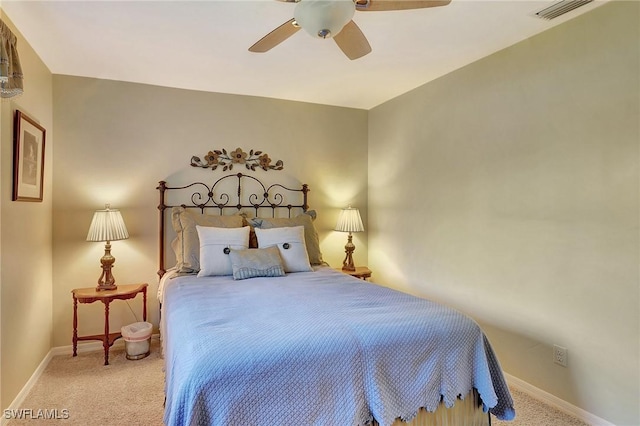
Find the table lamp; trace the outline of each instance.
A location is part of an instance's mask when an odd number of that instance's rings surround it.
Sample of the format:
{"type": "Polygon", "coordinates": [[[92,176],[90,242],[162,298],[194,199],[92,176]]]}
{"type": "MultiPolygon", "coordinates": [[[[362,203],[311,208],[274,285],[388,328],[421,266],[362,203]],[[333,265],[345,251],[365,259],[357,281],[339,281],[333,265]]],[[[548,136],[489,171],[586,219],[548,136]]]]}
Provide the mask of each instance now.
{"type": "Polygon", "coordinates": [[[352,241],[352,232],[364,232],[364,227],[358,209],[350,206],[347,208],[342,210],[339,216],[337,224],[335,228],[336,231],[344,232],[348,232],[348,241],[345,247],[346,256],[343,262],[342,270],[349,271],[355,271],[352,255],[355,249],[355,246],[352,241]]]}
{"type": "Polygon", "coordinates": [[[100,291],[117,289],[114,278],[111,272],[115,259],[111,254],[111,241],[123,240],[129,237],[125,224],[119,210],[115,209],[111,209],[109,204],[106,204],[105,209],[95,211],[86,240],[96,242],[106,242],[105,247],[105,254],[100,260],[102,267],[102,273],[98,281],[97,290],[100,291]]]}

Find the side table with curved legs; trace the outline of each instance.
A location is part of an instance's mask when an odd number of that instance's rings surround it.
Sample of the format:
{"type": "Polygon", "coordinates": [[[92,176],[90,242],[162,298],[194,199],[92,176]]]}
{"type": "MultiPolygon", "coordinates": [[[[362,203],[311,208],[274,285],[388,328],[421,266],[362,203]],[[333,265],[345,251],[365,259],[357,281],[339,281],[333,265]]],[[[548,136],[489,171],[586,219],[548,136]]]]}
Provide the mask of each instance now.
{"type": "Polygon", "coordinates": [[[120,332],[110,333],[109,326],[109,315],[110,303],[114,300],[125,300],[135,298],[139,293],[143,293],[143,321],[146,321],[147,313],[147,283],[120,285],[115,290],[97,291],[95,287],[72,289],[74,310],[73,315],[73,357],[77,356],[77,345],[78,341],[93,340],[98,340],[103,342],[104,354],[104,365],[109,365],[109,350],[113,343],[122,336],[120,332]],[[77,332],[78,320],[78,316],[77,309],[78,303],[89,304],[98,301],[103,302],[105,311],[104,326],[104,334],[79,336],[77,332]]]}

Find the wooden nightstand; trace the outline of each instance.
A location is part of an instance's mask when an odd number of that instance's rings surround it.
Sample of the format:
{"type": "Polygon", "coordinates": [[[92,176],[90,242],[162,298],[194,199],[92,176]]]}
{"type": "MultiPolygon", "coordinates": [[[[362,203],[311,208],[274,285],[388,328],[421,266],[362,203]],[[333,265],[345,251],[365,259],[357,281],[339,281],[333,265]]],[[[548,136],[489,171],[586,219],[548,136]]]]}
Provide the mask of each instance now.
{"type": "Polygon", "coordinates": [[[341,268],[336,268],[336,270],[360,279],[365,280],[366,280],[371,277],[372,273],[372,272],[368,267],[362,266],[357,266],[354,271],[348,271],[344,270],[341,268]]]}
{"type": "Polygon", "coordinates": [[[135,298],[139,293],[143,293],[143,321],[146,321],[147,313],[147,283],[140,284],[120,285],[115,290],[97,291],[95,287],[74,289],[72,291],[74,307],[73,318],[73,357],[77,356],[77,345],[78,341],[91,340],[99,340],[103,342],[104,352],[104,365],[108,365],[109,349],[118,338],[122,337],[121,332],[110,333],[109,326],[109,304],[114,300],[125,300],[135,298]],[[104,305],[105,312],[104,325],[104,334],[96,335],[78,336],[77,331],[78,320],[77,309],[78,303],[92,303],[96,301],[101,301],[104,305]]]}

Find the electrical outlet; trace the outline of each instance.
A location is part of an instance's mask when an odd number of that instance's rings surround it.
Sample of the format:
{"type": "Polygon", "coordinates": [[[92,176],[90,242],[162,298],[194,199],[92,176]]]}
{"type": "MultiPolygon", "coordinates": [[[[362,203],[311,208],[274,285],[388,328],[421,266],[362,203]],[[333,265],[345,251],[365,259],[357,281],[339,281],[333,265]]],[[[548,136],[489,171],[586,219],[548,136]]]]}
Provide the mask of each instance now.
{"type": "Polygon", "coordinates": [[[567,362],[568,352],[566,348],[556,345],[554,345],[553,348],[554,352],[553,353],[553,357],[554,363],[558,364],[564,367],[567,367],[567,362]]]}

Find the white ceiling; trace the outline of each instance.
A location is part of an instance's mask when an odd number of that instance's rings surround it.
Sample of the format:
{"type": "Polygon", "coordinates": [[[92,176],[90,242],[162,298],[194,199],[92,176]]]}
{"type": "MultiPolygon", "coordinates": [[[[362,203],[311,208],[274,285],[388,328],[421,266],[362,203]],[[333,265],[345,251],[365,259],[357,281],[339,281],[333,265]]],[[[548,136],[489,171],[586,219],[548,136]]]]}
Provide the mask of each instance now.
{"type": "Polygon", "coordinates": [[[368,38],[373,50],[369,55],[354,61],[347,59],[332,40],[314,39],[302,30],[267,53],[248,53],[248,48],[268,32],[293,17],[294,4],[268,0],[166,1],[30,1],[2,0],[2,8],[53,73],[125,81],[196,90],[267,97],[365,109],[370,109],[388,100],[474,61],[591,10],[607,0],[598,0],[551,21],[540,19],[532,15],[555,1],[501,0],[453,0],[448,6],[405,11],[373,12],[356,12],[354,20],[368,38]]]}

